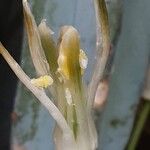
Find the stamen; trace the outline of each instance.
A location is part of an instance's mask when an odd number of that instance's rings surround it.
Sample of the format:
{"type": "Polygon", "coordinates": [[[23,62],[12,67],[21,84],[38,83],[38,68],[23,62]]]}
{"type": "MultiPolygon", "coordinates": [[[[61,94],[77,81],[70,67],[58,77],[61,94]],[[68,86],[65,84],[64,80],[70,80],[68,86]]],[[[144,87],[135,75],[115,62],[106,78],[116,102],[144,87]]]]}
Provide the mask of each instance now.
{"type": "Polygon", "coordinates": [[[36,79],[33,78],[31,81],[31,83],[37,87],[42,88],[46,88],[52,84],[53,82],[53,80],[50,76],[46,75],[44,76],[42,76],[36,79]]]}

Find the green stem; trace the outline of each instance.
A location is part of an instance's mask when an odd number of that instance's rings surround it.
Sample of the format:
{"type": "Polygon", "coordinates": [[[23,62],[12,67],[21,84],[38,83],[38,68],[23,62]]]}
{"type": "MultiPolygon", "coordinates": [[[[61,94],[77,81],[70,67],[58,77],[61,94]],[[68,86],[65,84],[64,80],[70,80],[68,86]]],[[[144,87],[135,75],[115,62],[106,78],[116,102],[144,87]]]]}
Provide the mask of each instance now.
{"type": "Polygon", "coordinates": [[[136,124],[135,126],[135,130],[134,128],[133,133],[130,139],[130,140],[127,150],[135,150],[136,147],[138,142],[143,128],[147,118],[150,111],[150,103],[147,99],[147,102],[146,100],[142,109],[136,124]]]}

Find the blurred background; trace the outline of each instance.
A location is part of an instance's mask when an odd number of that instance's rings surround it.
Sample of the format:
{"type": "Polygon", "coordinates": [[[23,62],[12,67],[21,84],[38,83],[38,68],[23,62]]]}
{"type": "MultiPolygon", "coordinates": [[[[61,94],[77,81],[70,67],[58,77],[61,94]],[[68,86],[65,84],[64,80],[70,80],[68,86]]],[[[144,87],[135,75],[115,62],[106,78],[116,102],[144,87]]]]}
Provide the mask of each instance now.
{"type": "MultiPolygon", "coordinates": [[[[149,150],[150,146],[149,142],[150,138],[150,130],[149,99],[150,99],[148,87],[145,95],[143,92],[145,88],[145,83],[148,83],[147,78],[148,74],[150,51],[150,15],[149,17],[150,4],[150,0],[106,0],[108,12],[110,28],[111,48],[111,55],[106,73],[107,78],[107,82],[103,82],[109,87],[108,97],[105,106],[98,107],[95,113],[95,120],[99,136],[99,150],[126,150],[124,149],[132,150],[149,150]],[[131,136],[136,128],[140,115],[145,110],[145,106],[147,106],[147,112],[142,116],[145,116],[145,121],[143,121],[144,127],[138,142],[137,146],[132,149],[127,148],[127,144],[137,139],[131,136]]],[[[81,40],[81,48],[85,50],[89,59],[89,63],[85,75],[85,83],[89,84],[94,66],[96,51],[96,23],[94,11],[94,5],[92,0],[66,0],[62,1],[58,0],[29,0],[32,10],[38,25],[42,19],[46,19],[48,24],[54,32],[54,38],[58,39],[59,30],[62,25],[73,25],[79,31],[81,40]]],[[[49,115],[47,111],[23,85],[19,83],[15,100],[15,108],[12,114],[13,125],[12,138],[12,150],[54,150],[53,139],[53,134],[54,120],[49,115]]],[[[26,36],[23,41],[23,48],[21,56],[21,65],[23,69],[31,78],[35,76],[34,68],[30,58],[26,36]]],[[[98,101],[101,101],[101,97],[98,97],[98,101]]],[[[138,128],[138,130],[142,129],[142,126],[138,128]]]]}

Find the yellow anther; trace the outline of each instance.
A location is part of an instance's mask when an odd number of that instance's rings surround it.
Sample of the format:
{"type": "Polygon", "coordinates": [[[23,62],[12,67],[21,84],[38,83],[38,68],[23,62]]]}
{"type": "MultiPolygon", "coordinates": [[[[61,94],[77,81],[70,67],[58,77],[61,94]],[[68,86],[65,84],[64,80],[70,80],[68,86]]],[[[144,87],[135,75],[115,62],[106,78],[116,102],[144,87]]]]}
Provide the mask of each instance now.
{"type": "Polygon", "coordinates": [[[46,76],[42,76],[36,79],[33,78],[31,81],[32,84],[37,87],[42,88],[46,88],[52,84],[53,83],[53,79],[48,75],[44,75],[46,76]]]}
{"type": "Polygon", "coordinates": [[[64,55],[60,55],[58,59],[58,64],[59,66],[58,71],[62,76],[64,78],[68,80],[69,78],[69,69],[67,65],[67,59],[64,55]]]}

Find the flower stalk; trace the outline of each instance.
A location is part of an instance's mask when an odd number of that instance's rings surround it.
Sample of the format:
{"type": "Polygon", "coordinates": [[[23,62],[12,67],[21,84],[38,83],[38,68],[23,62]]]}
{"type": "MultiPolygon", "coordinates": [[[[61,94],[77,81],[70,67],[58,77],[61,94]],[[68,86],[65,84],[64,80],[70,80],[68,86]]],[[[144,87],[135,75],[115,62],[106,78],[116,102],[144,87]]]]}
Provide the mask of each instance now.
{"type": "Polygon", "coordinates": [[[137,145],[140,138],[140,136],[142,132],[144,126],[147,118],[150,113],[150,104],[149,100],[144,99],[145,101],[143,105],[143,107],[138,118],[134,128],[133,131],[132,135],[131,135],[127,148],[127,150],[135,150],[137,145]]]}

